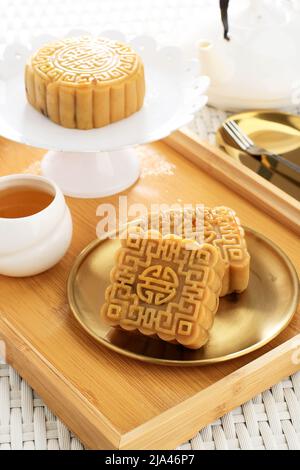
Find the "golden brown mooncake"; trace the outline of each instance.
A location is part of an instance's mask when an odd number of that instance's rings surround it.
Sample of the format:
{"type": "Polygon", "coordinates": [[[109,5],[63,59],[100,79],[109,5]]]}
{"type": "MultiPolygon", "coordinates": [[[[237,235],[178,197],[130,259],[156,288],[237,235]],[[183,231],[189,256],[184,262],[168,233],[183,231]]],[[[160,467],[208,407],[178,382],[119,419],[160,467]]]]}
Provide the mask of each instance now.
{"type": "Polygon", "coordinates": [[[129,45],[102,37],[84,36],[64,39],[43,46],[30,58],[26,66],[25,75],[26,94],[29,102],[33,107],[56,123],[68,128],[89,129],[98,128],[127,117],[139,110],[143,106],[145,91],[144,68],[141,58],[129,45]]]}
{"type": "Polygon", "coordinates": [[[204,242],[212,244],[219,249],[220,254],[225,264],[225,273],[220,296],[224,296],[230,293],[235,292],[239,293],[244,291],[248,286],[250,270],[250,256],[248,252],[244,232],[239,219],[233,210],[224,206],[219,206],[212,208],[199,206],[198,211],[194,210],[173,210],[152,214],[147,219],[141,220],[140,226],[144,229],[151,227],[165,233],[170,231],[178,235],[196,240],[200,244],[204,242]],[[201,223],[196,226],[195,221],[197,212],[201,223]]]}
{"type": "Polygon", "coordinates": [[[250,256],[247,247],[244,230],[235,212],[230,208],[222,206],[211,208],[206,208],[204,212],[204,239],[206,243],[210,243],[219,249],[222,258],[225,264],[225,271],[222,288],[220,297],[233,292],[241,293],[248,287],[250,272],[250,256]]]}
{"type": "Polygon", "coordinates": [[[192,349],[200,348],[207,342],[209,335],[219,303],[219,299],[225,267],[218,250],[213,245],[205,244],[189,250],[191,240],[183,240],[173,235],[169,238],[163,238],[159,232],[151,231],[145,232],[140,228],[136,227],[129,229],[127,239],[121,239],[121,246],[116,255],[116,264],[111,273],[111,285],[106,289],[105,303],[101,310],[102,319],[111,326],[117,326],[127,330],[137,330],[143,334],[150,336],[156,335],[163,340],[178,343],[192,349]]]}

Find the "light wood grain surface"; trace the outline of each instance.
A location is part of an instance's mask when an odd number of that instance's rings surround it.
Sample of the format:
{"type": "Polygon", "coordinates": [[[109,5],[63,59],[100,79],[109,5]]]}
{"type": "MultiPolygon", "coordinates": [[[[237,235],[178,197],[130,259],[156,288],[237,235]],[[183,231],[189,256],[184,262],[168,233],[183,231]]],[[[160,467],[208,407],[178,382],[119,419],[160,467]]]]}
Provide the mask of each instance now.
{"type": "MultiPolygon", "coordinates": [[[[85,246],[96,237],[96,226],[99,219],[96,214],[97,205],[104,200],[82,200],[67,198],[74,222],[74,238],[69,252],[56,267],[44,274],[26,279],[16,279],[0,277],[0,336],[7,342],[8,360],[44,399],[49,406],[90,448],[171,448],[193,435],[199,425],[203,425],[237,405],[249,395],[257,393],[298,368],[290,360],[291,344],[285,345],[270,357],[269,362],[274,367],[266,372],[265,367],[269,361],[250,364],[253,360],[300,333],[300,315],[296,315],[289,327],[267,346],[247,356],[225,363],[204,367],[185,368],[148,365],[122,357],[100,346],[83,331],[73,318],[68,307],[66,295],[66,281],[74,259],[85,246]],[[208,387],[213,386],[213,399],[207,400],[208,387]],[[181,421],[186,405],[190,419],[181,421]],[[249,394],[239,393],[242,385],[249,388],[249,394]],[[203,397],[206,409],[204,414],[201,404],[201,392],[205,393],[203,397]],[[172,427],[165,427],[171,417],[172,427]],[[237,381],[237,377],[244,377],[244,382],[237,381]],[[175,424],[183,430],[178,433],[175,424]]],[[[243,224],[263,233],[280,246],[292,260],[300,273],[300,258],[299,241],[296,234],[206,173],[164,143],[156,143],[146,146],[141,152],[143,176],[128,192],[129,202],[201,203],[212,205],[226,204],[237,211],[243,224]]],[[[38,162],[44,151],[17,144],[0,138],[0,175],[38,170],[38,162]]],[[[104,199],[117,207],[118,195],[104,199]]]]}

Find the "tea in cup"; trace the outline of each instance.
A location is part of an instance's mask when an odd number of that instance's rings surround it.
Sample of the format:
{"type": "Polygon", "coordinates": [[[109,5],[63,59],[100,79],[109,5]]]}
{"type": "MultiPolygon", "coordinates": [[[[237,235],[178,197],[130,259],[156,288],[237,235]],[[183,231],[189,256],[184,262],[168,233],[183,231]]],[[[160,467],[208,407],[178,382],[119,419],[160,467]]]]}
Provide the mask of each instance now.
{"type": "Polygon", "coordinates": [[[60,261],[69,247],[72,236],[72,221],[70,213],[62,193],[55,183],[41,176],[28,175],[20,174],[0,177],[0,274],[18,277],[34,275],[42,272],[50,268],[60,261]]]}

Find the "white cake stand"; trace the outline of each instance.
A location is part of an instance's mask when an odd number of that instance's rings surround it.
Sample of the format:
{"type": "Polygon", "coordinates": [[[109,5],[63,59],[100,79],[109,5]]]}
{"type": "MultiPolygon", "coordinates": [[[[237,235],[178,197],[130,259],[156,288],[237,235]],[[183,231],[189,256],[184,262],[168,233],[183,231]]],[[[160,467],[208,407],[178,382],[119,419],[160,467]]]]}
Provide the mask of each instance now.
{"type": "MultiPolygon", "coordinates": [[[[15,141],[48,150],[41,163],[42,173],[56,182],[61,188],[65,195],[84,198],[103,197],[117,193],[129,187],[138,179],[140,172],[139,159],[134,146],[164,138],[173,131],[186,124],[192,119],[195,112],[205,105],[207,99],[204,95],[209,83],[209,78],[199,75],[197,61],[185,61],[179,48],[171,47],[158,49],[154,39],[144,36],[137,37],[130,42],[119,32],[105,31],[101,35],[131,43],[143,59],[145,65],[146,83],[146,97],[144,106],[139,112],[128,118],[100,129],[95,129],[86,131],[67,129],[55,124],[27,104],[24,87],[24,64],[29,54],[39,46],[56,38],[49,36],[40,36],[35,38],[29,46],[16,43],[6,46],[0,66],[0,135],[15,141]]],[[[84,33],[72,31],[67,36],[84,33]]]]}

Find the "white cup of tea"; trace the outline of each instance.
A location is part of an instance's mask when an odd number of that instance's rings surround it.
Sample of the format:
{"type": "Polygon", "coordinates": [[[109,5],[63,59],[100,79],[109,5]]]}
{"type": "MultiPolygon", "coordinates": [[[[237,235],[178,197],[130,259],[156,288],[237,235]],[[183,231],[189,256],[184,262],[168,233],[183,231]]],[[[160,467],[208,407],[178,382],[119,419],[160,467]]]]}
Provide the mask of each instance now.
{"type": "Polygon", "coordinates": [[[72,237],[72,221],[70,212],[62,193],[55,183],[44,177],[24,174],[18,174],[0,177],[0,274],[15,277],[22,277],[36,275],[49,269],[59,262],[69,248],[72,237]]]}

